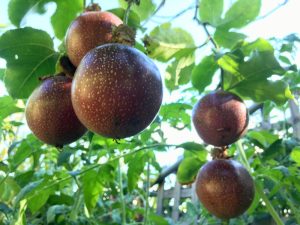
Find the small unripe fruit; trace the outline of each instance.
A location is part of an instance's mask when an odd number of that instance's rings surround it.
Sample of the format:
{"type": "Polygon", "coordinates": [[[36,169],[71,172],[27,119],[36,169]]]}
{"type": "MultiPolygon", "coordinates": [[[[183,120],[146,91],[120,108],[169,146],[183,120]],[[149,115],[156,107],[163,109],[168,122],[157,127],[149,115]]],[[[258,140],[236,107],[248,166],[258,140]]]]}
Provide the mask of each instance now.
{"type": "Polygon", "coordinates": [[[248,112],[246,106],[243,102],[241,98],[234,94],[224,91],[217,91],[208,94],[203,97],[194,107],[192,117],[193,123],[196,130],[199,135],[205,143],[210,144],[216,146],[226,146],[232,144],[245,134],[247,129],[248,121],[248,112]]]}
{"type": "Polygon", "coordinates": [[[46,79],[40,86],[35,89],[29,98],[26,107],[25,113],[27,122],[29,127],[36,137],[48,144],[60,147],[75,141],[81,137],[86,132],[86,128],[79,121],[73,109],[71,99],[71,89],[72,79],[65,76],[55,76],[46,79]]]}
{"type": "Polygon", "coordinates": [[[73,21],[69,27],[66,38],[66,46],[67,54],[73,64],[77,67],[82,59],[88,51],[100,45],[112,42],[112,32],[113,26],[117,26],[123,23],[121,19],[115,15],[109,12],[95,11],[89,11],[82,14],[73,21]]]}
{"type": "Polygon", "coordinates": [[[254,198],[254,183],[252,178],[246,169],[239,163],[232,160],[222,159],[218,159],[206,163],[199,171],[196,181],[196,192],[200,201],[207,210],[218,218],[225,219],[235,218],[245,212],[250,206],[254,198]]]}
{"type": "Polygon", "coordinates": [[[134,48],[119,44],[107,44],[98,47],[92,50],[84,57],[76,71],[72,87],[72,101],[74,109],[80,121],[90,130],[103,136],[118,139],[132,136],[137,134],[148,126],[154,119],[161,105],[163,92],[162,87],[162,80],[158,69],[155,65],[146,55],[134,48]]]}

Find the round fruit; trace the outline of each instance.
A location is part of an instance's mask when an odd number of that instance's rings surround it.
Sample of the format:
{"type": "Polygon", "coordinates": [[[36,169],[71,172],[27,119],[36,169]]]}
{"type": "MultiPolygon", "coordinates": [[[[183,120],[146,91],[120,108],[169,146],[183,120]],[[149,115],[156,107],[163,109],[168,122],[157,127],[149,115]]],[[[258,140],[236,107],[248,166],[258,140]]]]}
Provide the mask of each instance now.
{"type": "Polygon", "coordinates": [[[92,11],[90,12],[86,12],[82,14],[73,21],[68,29],[66,40],[66,46],[67,54],[73,64],[77,67],[82,59],[88,51],[98,46],[106,43],[110,43],[112,39],[112,30],[113,26],[117,26],[122,24],[122,20],[110,12],[92,11]]]}
{"type": "Polygon", "coordinates": [[[83,59],[76,71],[72,87],[72,101],[74,109],[80,121],[90,130],[103,136],[117,139],[131,136],[137,134],[148,126],[155,117],[161,105],[163,92],[162,89],[162,80],[158,69],[152,61],[145,55],[135,48],[119,44],[107,44],[98,47],[89,52],[83,59]]]}
{"type": "Polygon", "coordinates": [[[45,143],[59,147],[72,142],[78,139],[86,132],[86,128],[79,121],[73,109],[71,99],[71,89],[72,79],[65,76],[55,76],[46,79],[40,86],[35,89],[29,98],[26,107],[25,113],[27,122],[29,127],[36,136],[45,143]]]}
{"type": "Polygon", "coordinates": [[[226,146],[234,142],[244,135],[247,129],[248,121],[248,112],[246,106],[241,99],[237,96],[231,93],[224,91],[217,91],[206,95],[194,106],[192,117],[194,126],[197,132],[204,142],[216,146],[226,146]]]}
{"type": "Polygon", "coordinates": [[[207,163],[201,168],[198,174],[196,182],[196,192],[200,201],[207,210],[214,215],[222,219],[227,219],[239,216],[247,210],[251,204],[254,198],[254,183],[252,178],[246,169],[239,163],[233,160],[219,159],[218,160],[214,160],[207,163]]]}

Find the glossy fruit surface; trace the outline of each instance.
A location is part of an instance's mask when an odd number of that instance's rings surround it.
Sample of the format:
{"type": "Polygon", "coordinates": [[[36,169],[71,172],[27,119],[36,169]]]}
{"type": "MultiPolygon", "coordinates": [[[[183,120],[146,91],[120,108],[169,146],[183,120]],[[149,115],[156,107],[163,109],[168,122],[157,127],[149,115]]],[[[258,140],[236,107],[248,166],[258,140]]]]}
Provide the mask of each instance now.
{"type": "Polygon", "coordinates": [[[67,33],[66,40],[66,47],[67,53],[72,63],[77,67],[82,59],[88,51],[98,46],[106,43],[110,43],[112,38],[112,30],[113,26],[117,26],[122,24],[122,20],[118,17],[113,14],[109,12],[92,11],[90,12],[86,12],[82,14],[73,21],[70,26],[67,33]]]}
{"type": "Polygon", "coordinates": [[[253,179],[245,168],[239,163],[232,160],[222,159],[218,159],[206,163],[199,171],[196,182],[196,192],[200,201],[207,210],[214,215],[220,218],[225,219],[233,218],[238,216],[245,212],[250,206],[254,198],[254,186],[253,179]]]}
{"type": "Polygon", "coordinates": [[[71,91],[72,79],[64,76],[55,76],[46,79],[40,86],[35,89],[29,98],[26,107],[25,114],[28,125],[31,130],[39,139],[48,144],[60,147],[75,141],[81,137],[86,132],[86,128],[79,121],[73,109],[71,99],[71,91]]]}
{"type": "Polygon", "coordinates": [[[243,102],[238,96],[228,92],[224,91],[217,91],[206,95],[196,104],[193,110],[192,118],[194,126],[197,132],[204,142],[216,146],[226,146],[234,142],[244,135],[247,129],[248,121],[248,112],[246,106],[243,102]]]}
{"type": "Polygon", "coordinates": [[[74,109],[78,117],[87,128],[103,136],[117,139],[132,136],[138,133],[147,127],[155,117],[161,105],[163,93],[161,76],[158,69],[152,61],[145,55],[136,49],[131,47],[119,44],[108,44],[98,47],[89,52],[83,59],[76,71],[72,87],[72,101],[74,109]]]}

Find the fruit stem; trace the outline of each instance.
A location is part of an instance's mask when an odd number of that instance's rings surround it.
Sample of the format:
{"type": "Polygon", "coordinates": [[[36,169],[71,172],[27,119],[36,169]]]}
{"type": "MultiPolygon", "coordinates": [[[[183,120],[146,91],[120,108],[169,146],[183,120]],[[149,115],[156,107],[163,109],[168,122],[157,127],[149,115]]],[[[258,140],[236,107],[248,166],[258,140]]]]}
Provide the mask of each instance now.
{"type": "Polygon", "coordinates": [[[119,159],[118,171],[119,181],[120,195],[122,211],[121,213],[122,215],[122,225],[125,225],[126,223],[126,214],[125,201],[123,191],[123,183],[121,167],[122,166],[121,163],[121,159],[119,159]]]}
{"type": "MultiPolygon", "coordinates": [[[[284,225],[280,217],[274,208],[266,195],[263,190],[263,188],[257,180],[254,181],[256,191],[259,196],[264,202],[269,213],[270,213],[277,225],[284,225]]],[[[239,140],[238,142],[237,140],[236,146],[241,157],[242,163],[246,168],[251,175],[251,168],[246,156],[241,140],[239,140]]]]}
{"type": "Polygon", "coordinates": [[[128,1],[128,5],[125,12],[123,20],[124,24],[126,24],[127,26],[130,11],[131,7],[133,3],[132,1],[128,1]]]}
{"type": "Polygon", "coordinates": [[[148,224],[148,220],[149,204],[149,198],[150,192],[149,194],[150,182],[150,161],[151,159],[150,156],[147,164],[147,172],[146,189],[146,204],[144,216],[144,225],[147,225],[148,224]]]}

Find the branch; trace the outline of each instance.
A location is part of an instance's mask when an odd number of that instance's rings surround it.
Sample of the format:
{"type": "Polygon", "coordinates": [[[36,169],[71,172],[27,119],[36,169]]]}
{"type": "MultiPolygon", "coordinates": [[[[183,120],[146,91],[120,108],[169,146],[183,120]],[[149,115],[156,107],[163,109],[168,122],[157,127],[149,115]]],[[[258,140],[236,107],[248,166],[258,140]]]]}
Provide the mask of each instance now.
{"type": "Polygon", "coordinates": [[[257,18],[257,20],[260,20],[265,18],[269,16],[279,9],[283,6],[287,4],[289,0],[284,0],[283,2],[279,4],[274,8],[264,15],[257,18]]]}
{"type": "Polygon", "coordinates": [[[193,20],[194,19],[199,25],[203,26],[204,30],[208,37],[208,38],[213,45],[216,49],[219,49],[219,47],[211,35],[208,30],[207,25],[209,25],[208,23],[204,23],[199,20],[198,16],[199,4],[199,0],[196,0],[195,7],[195,11],[193,20]]]}

